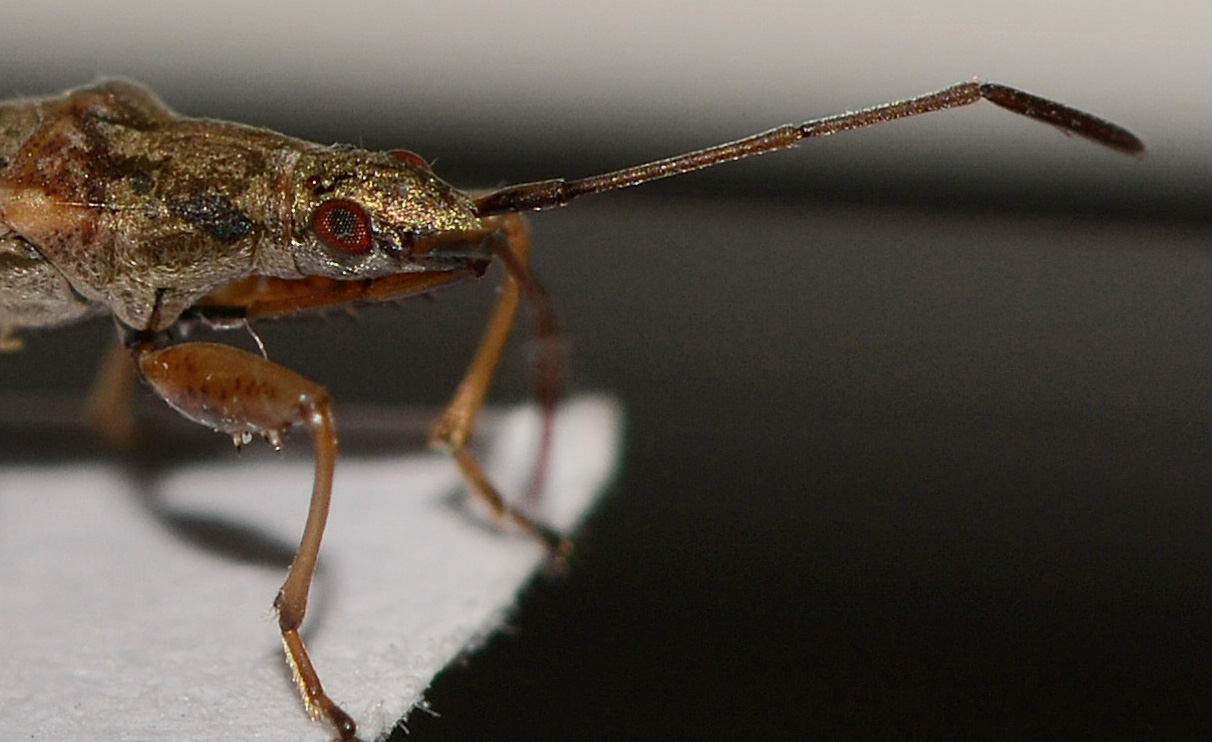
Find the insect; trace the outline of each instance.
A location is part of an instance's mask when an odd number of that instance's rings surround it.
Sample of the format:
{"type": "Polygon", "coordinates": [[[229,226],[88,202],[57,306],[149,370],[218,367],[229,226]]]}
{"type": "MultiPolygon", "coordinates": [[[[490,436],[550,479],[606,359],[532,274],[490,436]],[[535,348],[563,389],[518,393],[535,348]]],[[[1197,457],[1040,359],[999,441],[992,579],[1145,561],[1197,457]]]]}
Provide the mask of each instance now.
{"type": "Polygon", "coordinates": [[[540,347],[538,395],[549,415],[560,390],[561,363],[555,314],[529,267],[530,242],[522,212],[559,207],[580,196],[623,188],[797,145],[808,139],[985,101],[1125,153],[1143,152],[1141,140],[1114,123],[998,83],[966,82],[906,100],[778,128],[699,151],[587,178],[543,180],[476,194],[462,192],[440,180],[422,158],[408,151],[371,152],[347,146],[322,146],[235,123],[180,117],[139,84],[113,79],[52,97],[0,102],[0,347],[19,348],[19,331],[62,325],[101,315],[112,315],[121,333],[120,363],[101,387],[113,410],[122,405],[125,380],[136,373],[159,396],[187,418],[232,436],[238,446],[258,436],[279,447],[285,429],[302,425],[314,440],[315,471],[309,511],[297,555],[274,602],[288,662],[308,712],[330,725],[342,742],[356,740],[356,723],[326,693],[299,634],[327,517],[338,450],[332,403],[323,387],[257,354],[222,344],[191,339],[202,332],[245,327],[250,321],[347,304],[390,301],[482,276],[494,260],[502,264],[507,276],[483,337],[462,382],[432,431],[433,441],[453,455],[469,489],[485,502],[501,525],[512,523],[558,557],[569,549],[566,539],[505,502],[467,446],[522,301],[533,306],[540,347]]]}

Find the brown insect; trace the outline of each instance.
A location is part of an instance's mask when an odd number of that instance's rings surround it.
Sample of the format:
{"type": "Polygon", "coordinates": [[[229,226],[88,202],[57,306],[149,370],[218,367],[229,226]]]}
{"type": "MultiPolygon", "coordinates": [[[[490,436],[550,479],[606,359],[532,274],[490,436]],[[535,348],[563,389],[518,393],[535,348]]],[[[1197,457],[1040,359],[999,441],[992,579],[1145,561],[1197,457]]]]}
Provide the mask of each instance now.
{"type": "MultiPolygon", "coordinates": [[[[534,307],[541,347],[539,396],[549,413],[559,392],[561,361],[554,313],[528,267],[529,236],[520,212],[558,207],[579,196],[622,188],[788,147],[813,138],[985,100],[1128,154],[1144,147],[1133,134],[1105,120],[1006,86],[971,81],[907,100],[779,128],[707,149],[588,178],[545,180],[471,196],[441,181],[421,158],[407,151],[370,152],[350,147],[326,147],[234,123],[180,117],[136,83],[114,79],[54,97],[0,102],[0,347],[18,348],[17,330],[62,325],[98,315],[114,316],[125,348],[100,387],[103,408],[123,410],[131,369],[183,416],[233,436],[238,446],[259,435],[277,447],[289,426],[306,426],[315,442],[315,473],[309,513],[296,558],[274,603],[288,660],[308,712],[330,724],[343,742],[356,739],[356,724],[325,692],[299,635],[327,517],[337,448],[331,400],[323,387],[250,351],[187,338],[203,330],[243,327],[252,320],[351,303],[390,301],[482,275],[495,258],[508,274],[484,337],[464,379],[432,432],[433,442],[452,453],[470,489],[488,505],[500,523],[512,522],[559,557],[569,542],[506,503],[466,446],[523,298],[534,307]]],[[[126,435],[122,414],[111,414],[103,430],[113,437],[126,435]]]]}

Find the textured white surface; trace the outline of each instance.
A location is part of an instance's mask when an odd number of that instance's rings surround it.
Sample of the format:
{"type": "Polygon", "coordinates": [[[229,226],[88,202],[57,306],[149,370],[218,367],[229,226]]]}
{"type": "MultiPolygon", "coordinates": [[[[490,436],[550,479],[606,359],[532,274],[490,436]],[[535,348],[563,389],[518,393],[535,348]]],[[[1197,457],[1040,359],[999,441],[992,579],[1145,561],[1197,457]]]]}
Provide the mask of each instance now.
{"type": "MultiPolygon", "coordinates": [[[[128,471],[105,464],[0,469],[0,728],[4,739],[326,740],[327,729],[308,720],[288,675],[270,605],[284,575],[283,568],[225,557],[186,541],[143,506],[138,487],[153,487],[166,512],[223,520],[292,549],[304,519],[311,478],[310,461],[240,462],[234,457],[221,463],[175,468],[152,482],[137,483],[128,471]]],[[[338,465],[335,497],[304,635],[328,692],[359,721],[361,736],[369,740],[392,726],[422,695],[435,673],[500,625],[520,588],[541,562],[541,549],[526,538],[484,527],[458,497],[458,473],[445,455],[423,454],[376,460],[342,459],[338,465]]],[[[617,462],[622,416],[613,400],[582,396],[561,409],[543,517],[563,529],[575,525],[607,483],[617,462]]],[[[538,429],[534,408],[519,408],[486,434],[488,465],[505,491],[518,491],[526,480],[538,429]]]]}

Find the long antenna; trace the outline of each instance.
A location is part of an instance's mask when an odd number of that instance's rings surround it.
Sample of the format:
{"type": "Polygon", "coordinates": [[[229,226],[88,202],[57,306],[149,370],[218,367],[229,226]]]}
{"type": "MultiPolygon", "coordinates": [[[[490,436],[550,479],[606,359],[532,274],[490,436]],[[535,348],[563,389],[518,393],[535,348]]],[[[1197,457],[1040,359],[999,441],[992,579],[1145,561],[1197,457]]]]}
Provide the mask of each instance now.
{"type": "Polygon", "coordinates": [[[1144,151],[1144,144],[1129,131],[1106,120],[1053,101],[1010,87],[993,83],[963,82],[939,91],[858,111],[782,126],[738,140],[681,155],[582,179],[553,179],[508,186],[477,198],[475,202],[479,216],[523,211],[548,209],[563,205],[580,196],[634,186],[650,181],[674,176],[728,162],[797,146],[803,140],[861,128],[942,110],[966,106],[983,99],[1011,111],[1052,125],[1064,131],[1127,154],[1138,154],[1144,151]]]}

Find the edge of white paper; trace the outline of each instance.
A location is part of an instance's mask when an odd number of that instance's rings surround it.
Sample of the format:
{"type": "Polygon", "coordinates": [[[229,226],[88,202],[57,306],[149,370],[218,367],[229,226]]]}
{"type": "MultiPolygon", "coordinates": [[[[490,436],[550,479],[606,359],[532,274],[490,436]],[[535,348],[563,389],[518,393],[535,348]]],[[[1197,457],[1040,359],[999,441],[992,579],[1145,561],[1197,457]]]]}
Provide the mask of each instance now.
{"type": "MultiPolygon", "coordinates": [[[[143,506],[137,487],[151,487],[166,512],[239,525],[288,550],[298,541],[313,477],[310,459],[244,463],[233,460],[170,469],[149,485],[113,463],[0,468],[0,698],[0,727],[8,739],[182,739],[329,740],[332,730],[308,720],[289,677],[270,604],[284,576],[283,566],[241,562],[188,543],[143,506]]],[[[493,530],[460,492],[459,474],[447,456],[428,453],[379,459],[342,459],[338,464],[333,505],[303,635],[327,690],[358,722],[360,737],[369,741],[388,731],[419,702],[436,673],[498,629],[521,588],[545,558],[540,547],[525,536],[493,530]]],[[[622,413],[616,400],[583,395],[560,406],[541,518],[564,531],[574,530],[614,474],[621,450],[622,413]]],[[[534,405],[512,409],[486,438],[485,466],[504,492],[522,491],[535,458],[541,417],[534,405]]]]}

